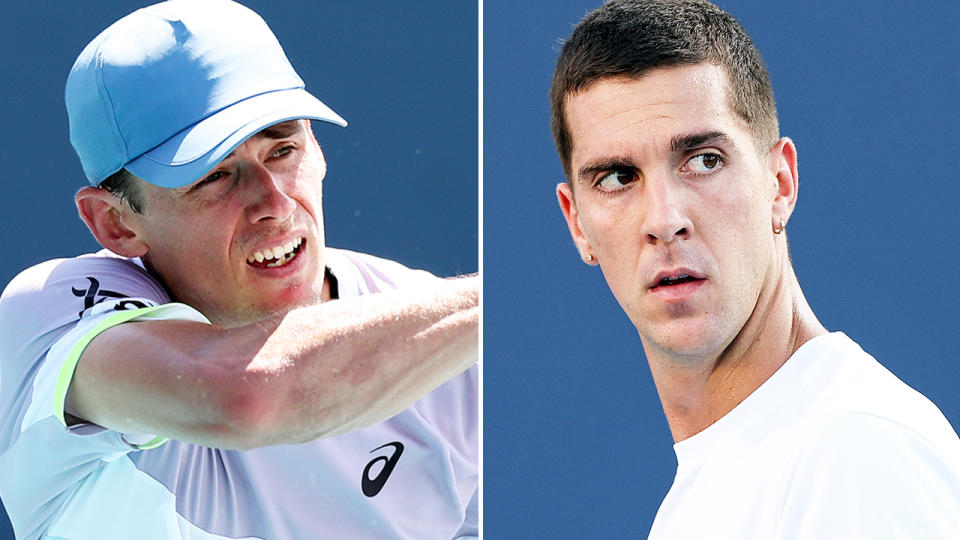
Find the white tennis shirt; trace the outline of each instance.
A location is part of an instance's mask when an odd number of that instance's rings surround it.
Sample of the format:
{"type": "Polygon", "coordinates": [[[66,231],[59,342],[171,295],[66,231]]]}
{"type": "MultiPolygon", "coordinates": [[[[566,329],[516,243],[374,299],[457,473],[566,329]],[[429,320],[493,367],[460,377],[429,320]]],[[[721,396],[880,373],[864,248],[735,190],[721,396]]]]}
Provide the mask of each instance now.
{"type": "Polygon", "coordinates": [[[659,510],[650,533],[650,539],[773,540],[835,539],[852,540],[954,540],[960,538],[960,438],[934,404],[893,375],[843,333],[832,333],[809,340],[769,379],[729,413],[703,431],[674,445],[679,465],[674,482],[659,510]]]}
{"type": "MultiPolygon", "coordinates": [[[[478,383],[476,366],[455,377],[398,415],[377,425],[334,437],[301,444],[269,446],[246,451],[215,449],[143,434],[123,434],[90,424],[66,427],[62,419],[65,394],[82,347],[103,330],[128,320],[175,319],[207,321],[200,313],[186,305],[171,303],[166,291],[135,261],[104,252],[68,259],[51,260],[24,271],[11,282],[0,298],[0,492],[18,539],[114,540],[311,539],[431,539],[474,538],[477,534],[478,440],[478,383]]],[[[368,255],[329,248],[324,252],[328,268],[336,278],[340,299],[416,284],[434,276],[368,255]]]]}

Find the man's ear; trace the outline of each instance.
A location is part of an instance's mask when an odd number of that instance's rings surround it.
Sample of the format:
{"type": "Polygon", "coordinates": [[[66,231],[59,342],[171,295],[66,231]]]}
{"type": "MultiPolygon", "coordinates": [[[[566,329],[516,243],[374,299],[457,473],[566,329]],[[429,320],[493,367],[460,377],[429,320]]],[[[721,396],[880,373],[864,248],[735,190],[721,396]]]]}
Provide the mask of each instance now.
{"type": "Polygon", "coordinates": [[[784,225],[788,222],[796,204],[798,192],[798,164],[796,147],[791,139],[783,136],[770,151],[769,158],[769,167],[776,183],[776,191],[772,209],[772,226],[775,230],[781,226],[780,219],[784,225]]]}
{"type": "Polygon", "coordinates": [[[559,183],[556,188],[556,193],[561,210],[567,223],[570,234],[580,254],[582,260],[588,264],[593,265],[599,264],[596,255],[584,231],[575,202],[572,191],[568,183],[559,183]]]}
{"type": "Polygon", "coordinates": [[[115,196],[102,188],[89,186],[82,189],[74,196],[79,215],[93,235],[102,246],[117,254],[127,257],[139,257],[147,253],[148,247],[139,231],[139,222],[134,211],[115,196]]]}

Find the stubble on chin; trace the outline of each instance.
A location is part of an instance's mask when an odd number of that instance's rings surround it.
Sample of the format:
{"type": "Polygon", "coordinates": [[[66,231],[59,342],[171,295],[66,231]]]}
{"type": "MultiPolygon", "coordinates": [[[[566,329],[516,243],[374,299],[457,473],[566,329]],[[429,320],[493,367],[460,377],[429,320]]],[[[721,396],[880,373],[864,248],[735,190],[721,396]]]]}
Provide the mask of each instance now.
{"type": "MultiPolygon", "coordinates": [[[[711,318],[698,320],[693,315],[698,311],[690,307],[685,307],[681,310],[690,316],[653,325],[649,324],[636,326],[646,355],[648,359],[682,368],[702,367],[715,361],[719,358],[732,341],[721,326],[722,322],[711,318]]],[[[701,310],[701,317],[710,317],[701,310]]]]}

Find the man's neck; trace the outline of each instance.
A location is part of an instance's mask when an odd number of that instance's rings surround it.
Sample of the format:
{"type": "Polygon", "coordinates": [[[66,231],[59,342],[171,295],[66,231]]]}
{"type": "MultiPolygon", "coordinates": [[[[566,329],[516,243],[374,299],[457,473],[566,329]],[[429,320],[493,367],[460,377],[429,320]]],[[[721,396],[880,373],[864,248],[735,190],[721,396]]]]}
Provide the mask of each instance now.
{"type": "Polygon", "coordinates": [[[721,351],[708,357],[692,361],[688,357],[681,360],[646,345],[645,350],[664,410],[675,442],[680,442],[702,431],[732,410],[779,369],[804,342],[828,332],[818,321],[805,299],[790,265],[785,260],[772,285],[764,288],[753,313],[736,337],[721,351]]]}

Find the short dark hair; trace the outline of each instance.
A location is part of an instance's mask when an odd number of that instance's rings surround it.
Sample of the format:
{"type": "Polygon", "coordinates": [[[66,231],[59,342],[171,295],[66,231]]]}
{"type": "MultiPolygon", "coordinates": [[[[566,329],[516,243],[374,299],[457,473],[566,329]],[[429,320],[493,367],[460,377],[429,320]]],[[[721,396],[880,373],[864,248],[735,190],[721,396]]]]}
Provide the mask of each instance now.
{"type": "Polygon", "coordinates": [[[601,79],[618,76],[639,77],[654,68],[697,64],[707,62],[721,66],[726,72],[730,90],[728,98],[732,111],[744,120],[750,128],[758,147],[765,150],[773,146],[780,137],[774,97],[769,75],[759,52],[746,32],[732,16],[706,0],[613,0],[590,13],[579,23],[563,46],[554,74],[551,90],[552,128],[555,143],[568,179],[571,175],[571,157],[573,143],[564,109],[567,98],[601,79]]]}
{"type": "Polygon", "coordinates": [[[140,178],[125,169],[122,169],[112,174],[102,181],[99,186],[114,195],[121,201],[126,201],[133,210],[138,213],[142,213],[143,203],[142,194],[138,184],[140,178]]]}

